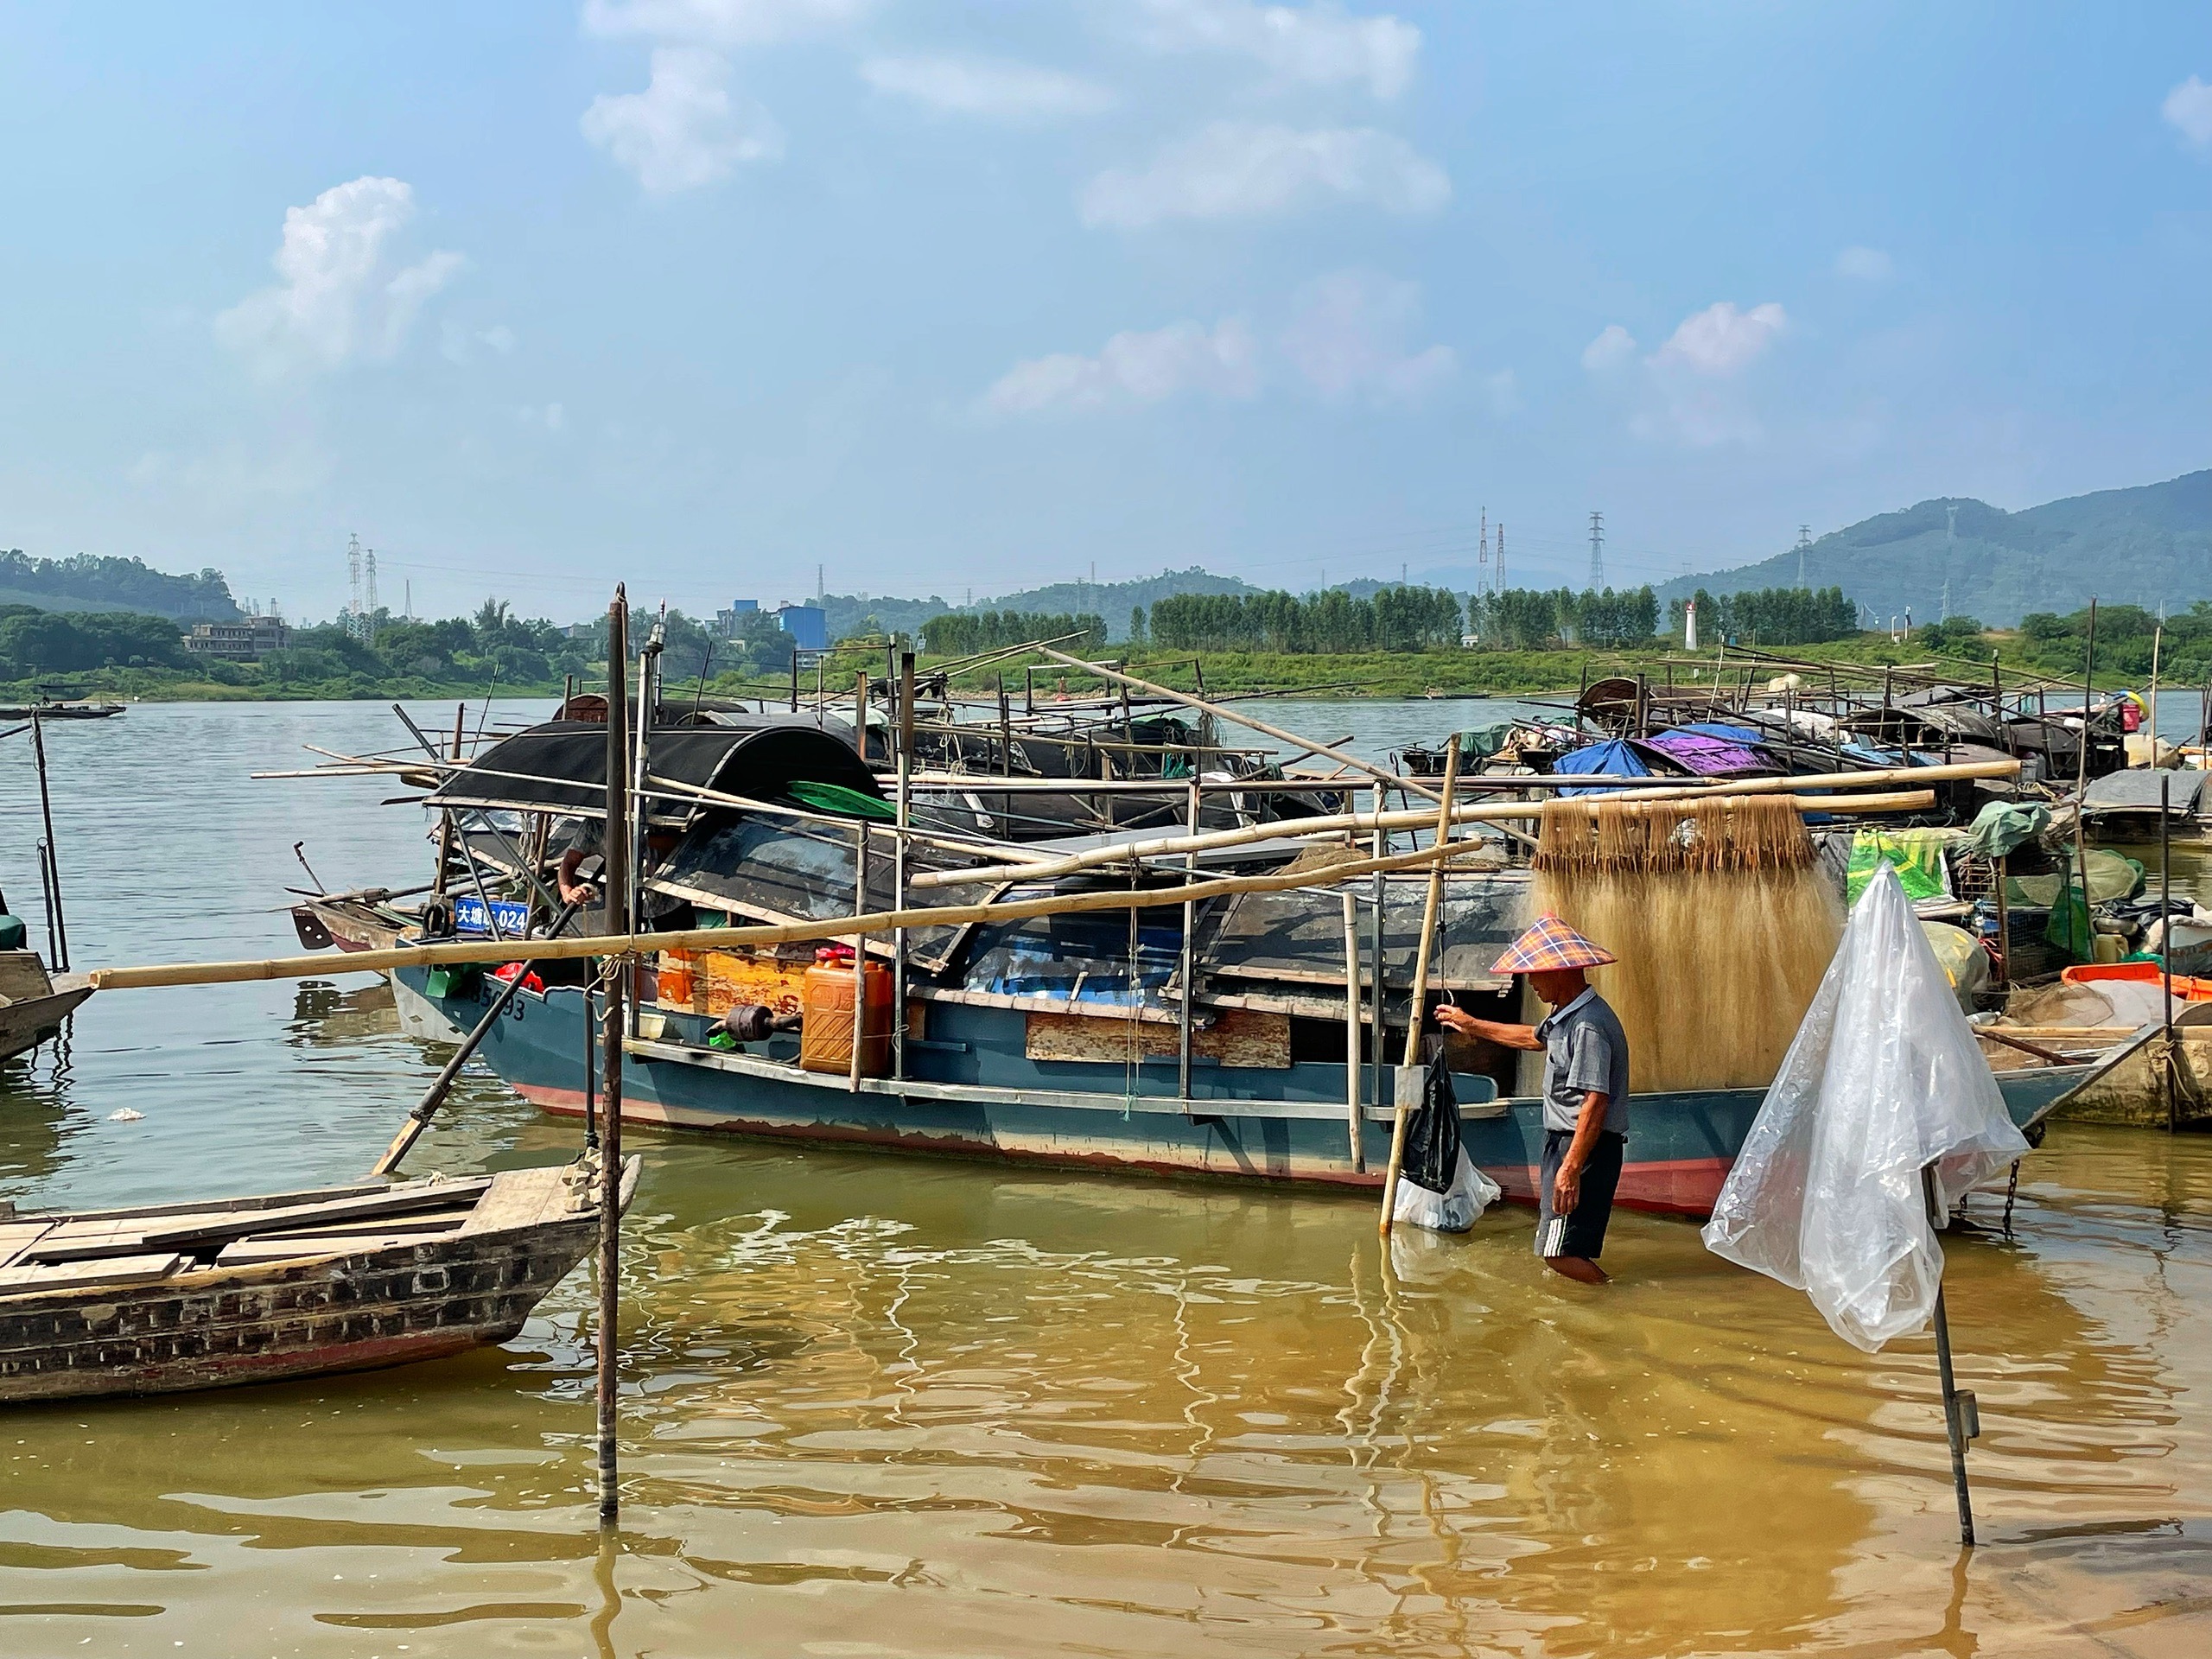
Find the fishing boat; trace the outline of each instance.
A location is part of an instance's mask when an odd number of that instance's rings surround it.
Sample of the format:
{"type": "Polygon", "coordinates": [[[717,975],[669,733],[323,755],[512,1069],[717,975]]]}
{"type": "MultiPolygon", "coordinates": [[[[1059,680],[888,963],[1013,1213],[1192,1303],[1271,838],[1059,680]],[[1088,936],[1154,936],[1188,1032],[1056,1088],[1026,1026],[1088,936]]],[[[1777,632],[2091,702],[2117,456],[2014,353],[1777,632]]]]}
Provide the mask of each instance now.
{"type": "MultiPolygon", "coordinates": [[[[791,948],[664,948],[639,975],[626,1052],[625,1119],[643,1124],[1076,1167],[1222,1177],[1356,1191],[1382,1185],[1399,1093],[1416,1075],[1384,1061],[1402,1047],[1421,938],[1425,873],[1328,879],[1326,857],[1306,881],[1183,909],[1178,905],[908,927],[902,938],[871,938],[862,1003],[880,997],[877,1028],[851,1062],[852,957],[818,960],[819,938],[791,948]],[[903,954],[905,1021],[892,1032],[893,977],[903,954]],[[842,1033],[826,1051],[809,1033],[826,1024],[842,1033]],[[1362,912],[1348,950],[1346,901],[1362,912]]],[[[1142,860],[1151,844],[1128,830],[1013,846],[959,838],[917,802],[902,868],[874,779],[823,733],[791,731],[750,765],[745,746],[728,748],[697,811],[671,780],[649,791],[648,823],[668,830],[643,874],[642,899],[658,931],[834,921],[893,906],[956,906],[966,887],[1006,903],[1175,878],[1142,860]],[[838,817],[804,804],[825,773],[873,808],[838,817]]],[[[1630,1207],[1693,1216],[1707,1213],[1764,1097],[1764,1083],[1639,1093],[1619,1200],[1630,1207]]],[[[1517,988],[1489,967],[1526,918],[1530,877],[1492,842],[1443,880],[1429,986],[1496,1020],[1517,1018],[1517,988]]],[[[480,1056],[524,1096],[558,1114],[588,1109],[591,1034],[579,965],[543,961],[486,1034],[480,1056]]],[[[589,822],[604,804],[604,732],[521,734],[441,782],[432,804],[464,816],[556,810],[589,822]]],[[[1471,1156],[1510,1197],[1531,1197],[1541,1120],[1514,1055],[1467,1048],[1451,1058],[1471,1156]]],[[[1267,838],[1321,827],[1313,821],[1190,839],[1249,843],[1190,848],[1179,861],[1205,874],[1294,870],[1300,843],[1267,838]]],[[[472,1027],[504,985],[486,975],[403,966],[393,976],[457,1027],[472,1027]]],[[[2008,1066],[1999,1083],[2018,1122],[2032,1126],[2088,1064],[2008,1066]]],[[[1237,784],[1197,778],[1194,787],[1227,798],[1237,784]]],[[[660,777],[663,734],[654,732],[647,775],[660,777]]]]}
{"type": "Polygon", "coordinates": [[[36,703],[16,705],[0,704],[0,720],[81,721],[111,718],[125,712],[126,704],[85,700],[41,701],[36,703]]]}
{"type": "MultiPolygon", "coordinates": [[[[512,1339],[532,1310],[590,1249],[599,1224],[594,1162],[505,1172],[482,1178],[364,1183],[306,1192],[85,1212],[0,1215],[0,1402],[166,1393],[363,1370],[440,1357],[512,1339]]],[[[636,1160],[626,1160],[620,1194],[626,1209],[639,1175],[636,1160]]]]}

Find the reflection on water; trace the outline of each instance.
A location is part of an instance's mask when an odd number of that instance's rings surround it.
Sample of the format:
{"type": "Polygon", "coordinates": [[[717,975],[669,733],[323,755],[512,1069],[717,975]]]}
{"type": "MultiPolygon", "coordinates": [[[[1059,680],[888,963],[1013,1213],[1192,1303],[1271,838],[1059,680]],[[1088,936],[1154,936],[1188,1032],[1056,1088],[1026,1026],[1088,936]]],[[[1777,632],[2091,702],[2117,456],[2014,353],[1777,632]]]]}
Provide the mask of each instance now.
{"type": "MultiPolygon", "coordinates": [[[[1801,1297],[1712,1259],[1686,1224],[1624,1215],[1607,1254],[1620,1282],[1596,1294],[1543,1274],[1522,1211],[1494,1212],[1465,1240],[1401,1236],[1386,1263],[1366,1204],[650,1136],[625,1262],[624,1538],[603,1551],[593,1527],[588,1274],[572,1277],[508,1349],[380,1375],[170,1400],[10,1411],[0,1537],[0,1636],[10,1653],[555,1654],[1512,1654],[2203,1652],[2211,1636],[2212,1142],[2062,1125],[2024,1173],[2012,1240],[1979,1199],[1985,1231],[1950,1246],[1955,1338],[1986,1424],[1972,1459],[1986,1548],[1960,1555],[1929,1344],[1864,1357],[1832,1338],[1801,1297]]],[[[339,975],[321,982],[96,996],[73,1040],[0,1074],[0,1194],[25,1204],[90,1203],[354,1176],[448,1052],[404,1037],[381,988],[339,975]]],[[[209,760],[148,807],[74,781],[61,798],[79,958],[268,954],[290,949],[278,891],[299,837],[334,880],[400,880],[421,855],[409,813],[349,817],[382,786],[245,785],[302,736],[335,748],[386,741],[375,709],[252,709],[127,715],[143,791],[173,787],[151,761],[187,728],[209,760]]],[[[421,1168],[565,1157],[576,1136],[473,1071],[423,1147],[421,1168]]]]}

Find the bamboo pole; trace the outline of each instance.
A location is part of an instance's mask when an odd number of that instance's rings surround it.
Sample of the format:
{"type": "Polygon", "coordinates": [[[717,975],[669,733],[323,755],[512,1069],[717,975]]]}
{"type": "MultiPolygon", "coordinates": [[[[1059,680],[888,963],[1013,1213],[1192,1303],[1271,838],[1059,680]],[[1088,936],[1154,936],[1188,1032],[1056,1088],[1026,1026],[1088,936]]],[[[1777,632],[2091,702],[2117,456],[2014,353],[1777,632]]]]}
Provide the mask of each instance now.
{"type": "MultiPolygon", "coordinates": [[[[1370,830],[1418,829],[1435,823],[1434,811],[1418,809],[1382,814],[1343,814],[1274,822],[1198,836],[1169,836],[1088,850],[1060,858],[917,874],[911,883],[915,891],[1016,880],[1041,881],[1105,864],[1121,864],[1138,859],[1370,830]]],[[[2018,772],[2018,761],[2007,759],[1936,766],[1886,769],[1876,772],[1751,779],[1694,788],[1660,787],[1613,791],[1605,798],[1611,801],[1643,801],[1798,792],[1797,785],[1825,786],[1847,782],[1853,787],[1909,781],[1916,785],[1966,778],[2009,776],[2018,772]]],[[[1511,802],[1491,805],[1454,806],[1454,824],[1541,818],[1541,803],[1511,802]]],[[[1837,797],[1837,804],[1815,806],[1815,810],[1847,810],[1848,797],[1837,797]]]]}
{"type": "Polygon", "coordinates": [[[1042,653],[1068,666],[1179,702],[1219,719],[1224,719],[1295,747],[1300,753],[1342,761],[1381,780],[1410,788],[1433,800],[1437,798],[1436,792],[1420,784],[1397,779],[1385,770],[1356,756],[1347,755],[1197,696],[1145,680],[1049,648],[1042,653]]]}
{"type": "MultiPolygon", "coordinates": [[[[1403,1066],[1410,1069],[1419,1063],[1430,957],[1441,903],[1444,872],[1443,861],[1432,861],[1414,963],[1403,1066]]],[[[1395,1098],[1391,1149],[1385,1175],[1380,1223],[1381,1234],[1387,1239],[1392,1229],[1395,1196],[1400,1179],[1409,1109],[1403,1098],[1395,1098]]],[[[1441,846],[1448,843],[1462,747],[1457,732],[1452,735],[1440,800],[1433,844],[1441,846]]]]}
{"type": "MultiPolygon", "coordinates": [[[[1216,879],[1185,887],[1054,894],[1038,899],[958,906],[926,906],[819,921],[594,936],[532,942],[531,958],[538,962],[641,951],[734,949],[874,935],[893,928],[1005,922],[1055,914],[1160,906],[1243,893],[1332,887],[1351,876],[1416,868],[1439,858],[1453,859],[1491,850],[1485,842],[1464,841],[1310,871],[1216,879]]],[[[512,960],[512,941],[410,945],[346,953],[117,967],[93,970],[85,977],[95,991],[325,977],[335,974],[512,960]]],[[[1851,804],[1867,811],[1912,811],[1934,805],[1933,790],[1874,796],[1851,804]]],[[[1831,798],[1811,798],[1792,802],[1802,810],[1835,812],[1845,810],[1831,798]]],[[[1532,803],[1519,809],[1521,817],[1541,817],[1541,806],[1532,803]]]]}
{"type": "Polygon", "coordinates": [[[49,951],[54,967],[65,972],[70,968],[68,944],[51,808],[48,768],[42,735],[42,721],[35,711],[29,723],[45,835],[44,858],[48,880],[47,899],[50,931],[49,951]]]}
{"type": "MultiPolygon", "coordinates": [[[[630,950],[608,951],[614,971],[606,993],[601,1027],[601,1214],[599,1217],[595,1392],[599,1519],[603,1529],[611,1529],[618,1520],[620,1499],[617,1460],[620,1192],[622,1169],[623,1046],[632,970],[630,950]]],[[[620,583],[609,608],[609,677],[607,701],[605,829],[601,846],[606,913],[609,921],[628,933],[633,926],[630,900],[626,593],[620,583]]]]}

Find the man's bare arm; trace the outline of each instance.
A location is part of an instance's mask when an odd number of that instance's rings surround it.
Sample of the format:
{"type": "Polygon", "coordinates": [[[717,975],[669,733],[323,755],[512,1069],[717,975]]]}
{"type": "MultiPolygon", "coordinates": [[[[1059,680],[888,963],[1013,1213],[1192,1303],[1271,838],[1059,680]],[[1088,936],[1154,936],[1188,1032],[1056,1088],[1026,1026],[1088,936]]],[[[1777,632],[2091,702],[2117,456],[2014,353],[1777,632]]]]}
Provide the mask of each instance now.
{"type": "Polygon", "coordinates": [[[1535,1052],[1544,1046],[1536,1037],[1533,1026],[1482,1020],[1448,1003],[1436,1009],[1436,1019],[1440,1026],[1457,1033],[1482,1038],[1510,1048],[1535,1052]]]}

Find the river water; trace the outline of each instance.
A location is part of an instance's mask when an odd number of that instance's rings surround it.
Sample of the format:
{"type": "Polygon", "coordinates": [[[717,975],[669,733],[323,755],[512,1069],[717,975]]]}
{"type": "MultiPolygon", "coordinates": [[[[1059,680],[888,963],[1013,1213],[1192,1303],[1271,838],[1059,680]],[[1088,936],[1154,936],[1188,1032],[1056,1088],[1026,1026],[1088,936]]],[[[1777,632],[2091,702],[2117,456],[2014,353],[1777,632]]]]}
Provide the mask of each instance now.
{"type": "MultiPolygon", "coordinates": [[[[1707,1255],[1688,1224],[1618,1217],[1600,1292],[1547,1276],[1530,1255],[1527,1211],[1496,1211],[1463,1240],[1402,1235],[1386,1262],[1366,1203],[632,1134],[646,1163],[625,1261],[624,1530],[617,1550],[594,1538],[587,1272],[572,1276],[507,1349],[383,1374],[159,1401],[10,1410],[0,1425],[0,1653],[241,1655],[1746,1654],[2203,1654],[2212,1637],[2212,1141],[2061,1126],[2024,1168],[2011,1240],[1994,1200],[1973,1201],[1983,1234],[1949,1241],[1949,1298],[1963,1382],[1980,1392],[1985,1433],[1971,1456],[1983,1548],[1959,1552],[1929,1342],[1864,1357],[1832,1337],[1803,1298],[1707,1255]]],[[[384,990],[332,981],[99,995],[62,1046],[10,1066],[0,1096],[0,1195],[27,1207],[167,1198],[351,1179],[368,1166],[443,1052],[400,1035],[384,990]]],[[[288,953],[294,841],[333,885],[410,881],[423,868],[423,821],[391,782],[251,783],[247,772],[397,741],[388,711],[362,705],[151,706],[48,735],[75,964],[288,953]]],[[[411,1166],[458,1169],[562,1159],[575,1135],[473,1073],[411,1166]]],[[[21,738],[0,747],[0,884],[38,932],[35,788],[21,738]]],[[[1379,746],[1465,723],[1481,709],[1417,704],[1278,709],[1294,728],[1379,746]]]]}

